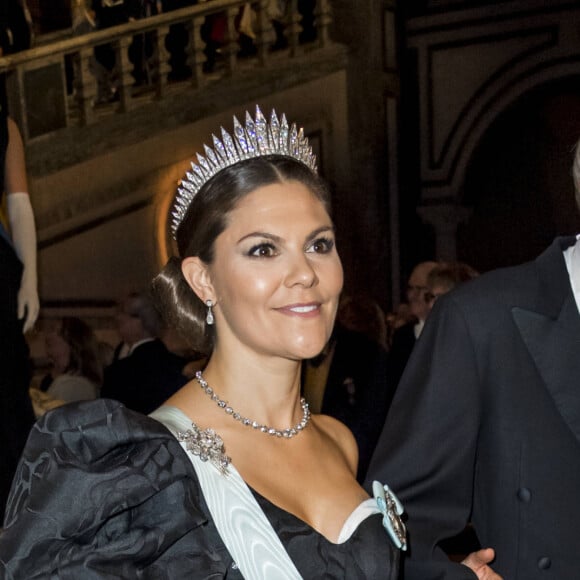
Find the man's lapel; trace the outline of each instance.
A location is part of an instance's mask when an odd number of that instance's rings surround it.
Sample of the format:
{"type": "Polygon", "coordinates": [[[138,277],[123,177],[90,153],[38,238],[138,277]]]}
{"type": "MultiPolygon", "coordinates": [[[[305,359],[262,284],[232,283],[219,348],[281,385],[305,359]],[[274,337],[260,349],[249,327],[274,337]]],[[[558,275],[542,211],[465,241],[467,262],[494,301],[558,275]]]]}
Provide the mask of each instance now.
{"type": "Polygon", "coordinates": [[[542,306],[535,309],[516,307],[512,308],[512,315],[527,348],[535,362],[538,370],[560,413],[576,437],[580,442],[580,316],[570,286],[563,259],[561,263],[556,260],[547,268],[542,268],[548,264],[538,263],[540,278],[544,279],[543,287],[545,291],[540,299],[542,306]],[[558,272],[554,271],[554,264],[560,266],[558,272]]]}

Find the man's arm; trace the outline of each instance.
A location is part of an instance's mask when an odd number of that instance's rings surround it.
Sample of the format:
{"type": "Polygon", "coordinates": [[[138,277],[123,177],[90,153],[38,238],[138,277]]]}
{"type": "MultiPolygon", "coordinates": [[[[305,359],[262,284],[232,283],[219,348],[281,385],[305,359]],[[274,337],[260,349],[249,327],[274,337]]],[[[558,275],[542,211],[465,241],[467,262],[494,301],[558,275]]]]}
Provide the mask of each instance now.
{"type": "Polygon", "coordinates": [[[462,313],[451,299],[440,299],[432,313],[415,347],[400,383],[368,471],[366,487],[370,488],[373,478],[386,483],[396,492],[405,507],[410,545],[410,550],[405,566],[405,580],[469,580],[477,578],[466,566],[450,562],[438,545],[441,540],[457,535],[465,528],[471,513],[476,450],[481,408],[479,383],[473,341],[462,313]]]}

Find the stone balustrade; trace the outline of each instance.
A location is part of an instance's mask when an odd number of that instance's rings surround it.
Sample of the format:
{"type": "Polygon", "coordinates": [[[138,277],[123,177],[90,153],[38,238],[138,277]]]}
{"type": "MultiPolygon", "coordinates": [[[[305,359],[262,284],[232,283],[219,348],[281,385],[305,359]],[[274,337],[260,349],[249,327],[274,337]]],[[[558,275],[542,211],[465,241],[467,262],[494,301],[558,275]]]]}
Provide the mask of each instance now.
{"type": "Polygon", "coordinates": [[[0,74],[5,73],[10,113],[18,122],[26,142],[36,141],[61,129],[95,124],[105,116],[118,115],[184,90],[200,90],[217,81],[253,68],[269,66],[274,59],[295,58],[305,51],[325,48],[329,43],[329,27],[331,20],[331,0],[315,0],[311,30],[305,30],[297,0],[289,0],[287,14],[275,28],[267,13],[268,0],[252,1],[251,34],[244,45],[240,43],[239,22],[242,11],[248,2],[241,0],[212,0],[200,4],[76,37],[67,38],[0,59],[0,74]],[[114,55],[114,92],[102,104],[98,90],[99,65],[95,57],[95,50],[106,46],[114,55]],[[148,47],[146,84],[136,86],[136,67],[140,66],[131,55],[136,42],[148,47]],[[220,19],[223,26],[223,40],[213,45],[204,31],[211,19],[220,19]],[[175,48],[170,39],[176,33],[185,39],[184,46],[175,48]],[[183,62],[181,72],[176,71],[176,60],[183,62]]]}

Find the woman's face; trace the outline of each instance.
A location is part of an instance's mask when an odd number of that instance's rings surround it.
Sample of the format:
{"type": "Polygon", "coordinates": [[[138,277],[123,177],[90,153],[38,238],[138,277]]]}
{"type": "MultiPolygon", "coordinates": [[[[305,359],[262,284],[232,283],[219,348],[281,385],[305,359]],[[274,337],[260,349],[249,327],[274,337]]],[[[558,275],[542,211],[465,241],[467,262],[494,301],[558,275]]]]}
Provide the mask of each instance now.
{"type": "Polygon", "coordinates": [[[292,181],[260,187],[242,199],[228,217],[228,225],[215,241],[215,260],[208,268],[214,293],[217,340],[217,347],[232,348],[243,346],[257,353],[297,360],[314,356],[322,350],[331,333],[343,280],[342,266],[336,250],[333,225],[324,205],[301,183],[292,181]]]}
{"type": "Polygon", "coordinates": [[[56,329],[54,329],[47,332],[45,340],[46,352],[47,356],[51,362],[55,371],[58,373],[64,373],[69,366],[70,358],[70,347],[66,341],[62,337],[56,329]]]}

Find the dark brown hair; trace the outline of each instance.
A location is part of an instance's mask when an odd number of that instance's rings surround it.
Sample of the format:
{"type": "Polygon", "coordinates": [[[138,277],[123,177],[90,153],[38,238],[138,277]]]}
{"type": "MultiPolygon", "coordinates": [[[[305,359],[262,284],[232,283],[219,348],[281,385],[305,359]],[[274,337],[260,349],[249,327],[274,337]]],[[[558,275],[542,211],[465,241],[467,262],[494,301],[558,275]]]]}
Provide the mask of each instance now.
{"type": "Polygon", "coordinates": [[[194,349],[208,355],[213,346],[213,330],[205,324],[206,307],[189,286],[182,274],[181,265],[182,259],[192,256],[198,257],[208,265],[214,261],[214,241],[227,228],[228,216],[242,198],[259,188],[276,183],[296,181],[308,188],[316,198],[322,202],[330,213],[329,193],[325,182],[304,164],[292,158],[280,155],[268,155],[242,161],[223,169],[206,183],[195,196],[176,234],[179,257],[171,257],[164,269],[153,279],[152,288],[159,309],[168,325],[177,329],[194,349]]]}

